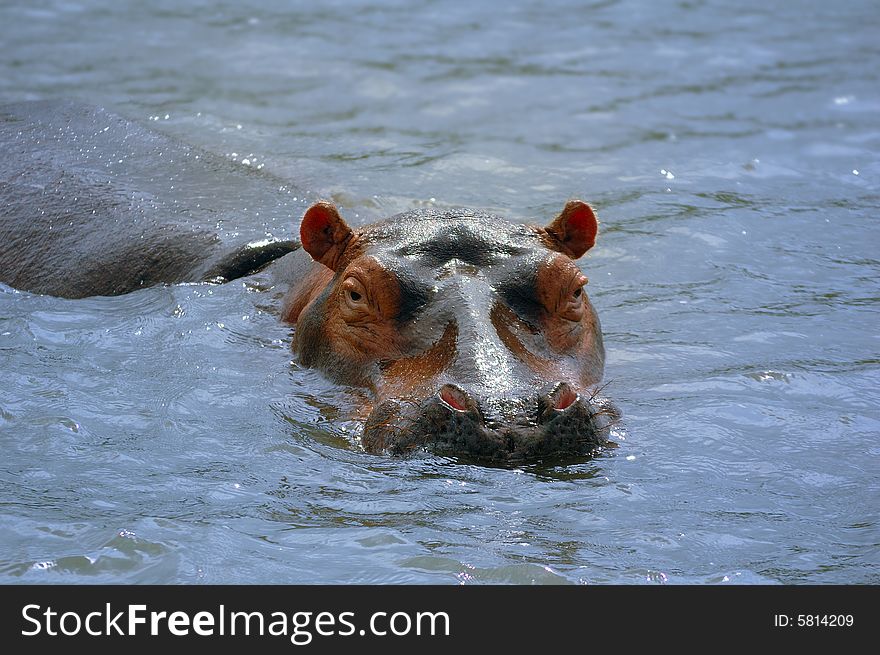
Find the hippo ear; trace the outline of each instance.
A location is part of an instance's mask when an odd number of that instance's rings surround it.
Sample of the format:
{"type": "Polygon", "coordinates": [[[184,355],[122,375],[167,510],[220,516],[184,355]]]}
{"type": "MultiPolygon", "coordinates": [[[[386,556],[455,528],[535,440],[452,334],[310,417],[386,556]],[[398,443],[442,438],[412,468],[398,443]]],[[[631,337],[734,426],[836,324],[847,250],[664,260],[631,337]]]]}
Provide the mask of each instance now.
{"type": "Polygon", "coordinates": [[[336,270],[339,262],[339,258],[354,233],[340,215],[335,205],[326,201],[321,201],[311,206],[304,214],[300,228],[300,237],[303,248],[309,253],[314,260],[323,264],[332,270],[336,270]]]}
{"type": "Polygon", "coordinates": [[[592,208],[587,204],[579,200],[571,200],[565,206],[561,213],[548,225],[544,229],[557,243],[559,250],[573,259],[577,259],[594,246],[598,229],[598,221],[592,208]]]}

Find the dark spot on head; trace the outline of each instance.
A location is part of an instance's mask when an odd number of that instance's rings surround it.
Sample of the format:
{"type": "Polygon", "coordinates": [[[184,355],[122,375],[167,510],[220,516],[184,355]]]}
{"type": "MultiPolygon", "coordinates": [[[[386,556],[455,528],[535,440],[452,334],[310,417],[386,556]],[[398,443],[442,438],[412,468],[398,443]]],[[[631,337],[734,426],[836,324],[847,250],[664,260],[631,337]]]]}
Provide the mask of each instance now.
{"type": "Polygon", "coordinates": [[[429,302],[431,294],[431,287],[419,281],[414,274],[408,271],[402,271],[398,273],[398,278],[400,286],[400,306],[397,319],[399,323],[405,323],[413,319],[416,314],[429,302]]]}
{"type": "Polygon", "coordinates": [[[531,321],[537,320],[542,310],[542,305],[537,293],[537,265],[531,265],[524,261],[519,261],[511,274],[505,276],[496,286],[497,291],[507,305],[522,318],[531,321]]]}
{"type": "Polygon", "coordinates": [[[395,258],[391,259],[380,255],[376,259],[397,281],[399,288],[399,307],[396,319],[399,324],[407,323],[413,319],[423,307],[427,305],[431,298],[432,286],[422,281],[420,276],[405,263],[395,258]]]}
{"type": "Polygon", "coordinates": [[[458,261],[478,267],[490,266],[503,258],[525,252],[524,248],[503,243],[498,240],[498,235],[488,230],[480,224],[473,225],[465,223],[448,225],[437,231],[432,238],[420,242],[407,244],[399,248],[396,253],[402,256],[417,259],[423,266],[438,267],[454,259],[458,261]]]}

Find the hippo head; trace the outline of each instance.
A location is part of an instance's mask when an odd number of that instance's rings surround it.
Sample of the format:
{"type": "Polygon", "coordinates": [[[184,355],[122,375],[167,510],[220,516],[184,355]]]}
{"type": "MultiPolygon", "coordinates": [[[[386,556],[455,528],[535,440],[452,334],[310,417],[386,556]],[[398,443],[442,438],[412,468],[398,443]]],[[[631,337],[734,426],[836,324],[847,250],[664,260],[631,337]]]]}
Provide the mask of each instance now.
{"type": "Polygon", "coordinates": [[[337,382],[367,387],[375,397],[364,426],[363,445],[370,452],[405,453],[419,447],[479,461],[506,462],[583,455],[606,443],[607,413],[594,398],[603,373],[604,351],[599,321],[585,291],[586,279],[575,261],[594,245],[599,223],[592,209],[584,202],[570,201],[556,218],[544,227],[511,223],[495,215],[466,209],[409,211],[353,232],[332,203],[320,202],[307,209],[301,224],[302,247],[318,263],[290,289],[284,317],[296,325],[292,346],[300,364],[320,369],[337,382]]]}

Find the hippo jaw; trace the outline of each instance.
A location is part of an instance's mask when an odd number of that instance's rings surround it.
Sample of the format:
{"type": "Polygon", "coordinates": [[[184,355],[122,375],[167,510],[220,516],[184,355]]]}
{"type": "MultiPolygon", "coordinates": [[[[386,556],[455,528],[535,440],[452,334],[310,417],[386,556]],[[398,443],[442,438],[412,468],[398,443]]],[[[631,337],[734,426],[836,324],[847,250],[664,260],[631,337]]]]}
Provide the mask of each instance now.
{"type": "Polygon", "coordinates": [[[608,434],[616,416],[613,408],[595,395],[578,394],[564,382],[526,401],[497,400],[476,404],[465,394],[466,402],[456,392],[459,388],[446,384],[436,395],[419,401],[387,399],[376,406],[365,423],[362,439],[363,446],[368,452],[404,455],[423,450],[437,454],[492,464],[516,464],[529,461],[556,460],[587,456],[610,444],[608,434]],[[499,403],[503,404],[506,416],[502,418],[488,414],[486,407],[499,403]]]}

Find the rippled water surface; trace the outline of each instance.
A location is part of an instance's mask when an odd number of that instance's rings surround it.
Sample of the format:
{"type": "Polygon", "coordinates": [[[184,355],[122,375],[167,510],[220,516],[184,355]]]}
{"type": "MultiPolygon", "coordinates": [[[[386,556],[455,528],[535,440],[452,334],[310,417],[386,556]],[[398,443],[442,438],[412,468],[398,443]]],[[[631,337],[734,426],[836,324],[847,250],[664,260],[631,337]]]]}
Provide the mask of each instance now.
{"type": "MultiPolygon", "coordinates": [[[[108,107],[148,126],[241,163],[259,184],[270,175],[337,202],[355,224],[425,204],[474,206],[545,223],[572,196],[592,201],[603,223],[598,246],[582,263],[606,334],[608,393],[624,412],[618,447],[590,461],[510,470],[469,465],[427,455],[406,460],[364,454],[356,446],[357,426],[339,417],[344,391],[291,364],[290,331],[273,313],[280,292],[266,276],[219,286],[156,287],[120,297],[65,300],[0,289],[0,582],[427,583],[880,583],[877,474],[880,457],[880,257],[880,49],[877,2],[681,2],[505,3],[357,2],[304,3],[38,0],[0,5],[0,101],[72,97],[108,107]]],[[[271,217],[278,236],[292,236],[299,215],[271,217]]]]}

